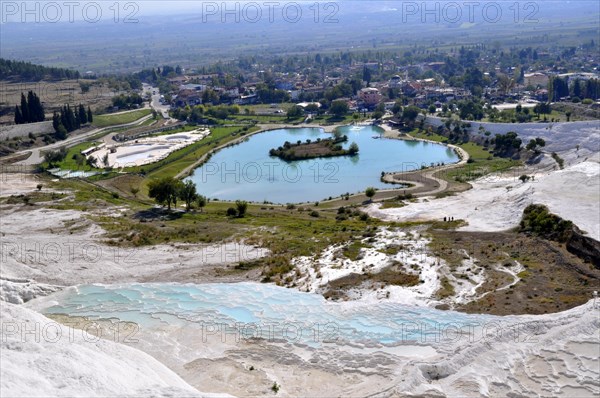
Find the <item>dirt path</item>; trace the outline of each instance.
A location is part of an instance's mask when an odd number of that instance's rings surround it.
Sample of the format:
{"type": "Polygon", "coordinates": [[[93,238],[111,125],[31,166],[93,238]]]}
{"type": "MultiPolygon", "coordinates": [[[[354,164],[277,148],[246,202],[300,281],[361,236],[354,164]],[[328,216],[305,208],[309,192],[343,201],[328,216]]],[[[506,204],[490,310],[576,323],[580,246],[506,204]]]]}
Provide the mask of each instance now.
{"type": "MultiPolygon", "coordinates": [[[[470,157],[468,153],[463,149],[457,146],[450,144],[444,144],[448,147],[455,151],[461,160],[457,163],[410,172],[401,172],[386,174],[383,178],[384,182],[395,183],[403,183],[412,184],[413,186],[402,190],[405,192],[420,196],[428,196],[437,194],[446,191],[449,185],[446,180],[436,177],[437,174],[462,166],[467,163],[470,157]]],[[[381,126],[385,131],[385,138],[422,141],[442,145],[438,142],[423,139],[402,137],[396,132],[387,126],[381,126]]]]}

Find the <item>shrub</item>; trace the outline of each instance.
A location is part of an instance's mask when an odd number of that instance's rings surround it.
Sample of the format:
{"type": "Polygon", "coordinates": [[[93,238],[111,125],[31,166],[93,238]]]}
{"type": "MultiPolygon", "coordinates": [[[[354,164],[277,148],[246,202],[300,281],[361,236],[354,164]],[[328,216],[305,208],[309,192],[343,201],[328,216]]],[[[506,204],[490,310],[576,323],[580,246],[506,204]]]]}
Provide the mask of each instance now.
{"type": "Polygon", "coordinates": [[[231,207],[229,207],[226,212],[227,216],[232,217],[238,216],[237,215],[237,210],[235,208],[231,207]]]}
{"type": "Polygon", "coordinates": [[[520,231],[542,237],[543,238],[560,242],[564,242],[568,240],[573,230],[573,224],[570,220],[565,220],[549,212],[548,208],[543,205],[531,204],[524,210],[522,219],[520,223],[520,231]]]}
{"type": "Polygon", "coordinates": [[[276,383],[278,382],[274,382],[271,388],[272,391],[276,393],[278,393],[278,392],[280,388],[280,386],[276,383]]]}
{"type": "Polygon", "coordinates": [[[238,200],[236,203],[237,213],[238,217],[243,218],[245,215],[248,207],[248,203],[246,201],[242,201],[238,200]]]}

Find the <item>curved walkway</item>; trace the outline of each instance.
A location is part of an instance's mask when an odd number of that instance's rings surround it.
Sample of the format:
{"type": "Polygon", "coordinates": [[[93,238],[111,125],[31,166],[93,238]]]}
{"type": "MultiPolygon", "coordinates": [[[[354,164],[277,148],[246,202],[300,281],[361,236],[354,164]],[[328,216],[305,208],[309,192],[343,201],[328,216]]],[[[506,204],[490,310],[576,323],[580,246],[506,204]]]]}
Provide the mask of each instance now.
{"type": "MultiPolygon", "coordinates": [[[[402,190],[403,192],[421,196],[428,196],[437,194],[445,191],[448,187],[448,181],[434,176],[443,171],[448,171],[466,164],[470,156],[465,150],[455,145],[449,144],[444,144],[456,152],[460,159],[459,162],[447,165],[429,168],[421,170],[406,172],[399,172],[386,174],[383,178],[384,181],[390,183],[405,183],[414,185],[402,190]]],[[[390,135],[391,130],[384,128],[386,131],[386,137],[394,139],[404,139],[421,141],[439,144],[439,142],[411,137],[401,137],[390,135]]]]}
{"type": "MultiPolygon", "coordinates": [[[[456,151],[461,160],[458,163],[442,166],[407,172],[401,172],[386,174],[383,181],[393,184],[400,184],[404,183],[411,186],[403,188],[392,188],[378,191],[374,200],[378,200],[389,199],[395,196],[409,193],[416,196],[431,196],[448,190],[448,182],[434,175],[442,171],[446,171],[465,165],[470,157],[465,150],[457,146],[450,144],[444,144],[456,151]]],[[[281,124],[263,124],[258,126],[259,130],[245,135],[214,148],[199,158],[191,165],[179,172],[175,177],[179,179],[187,177],[209,157],[216,152],[228,146],[236,144],[255,134],[277,129],[290,128],[303,128],[307,127],[321,128],[328,132],[332,132],[338,127],[345,126],[340,124],[321,126],[316,125],[312,126],[281,124]]],[[[439,144],[438,142],[411,137],[401,137],[391,134],[393,131],[387,126],[379,126],[385,130],[387,138],[396,139],[424,141],[439,144]]],[[[350,195],[348,199],[354,202],[358,199],[363,197],[363,193],[350,195]]],[[[325,200],[320,203],[331,203],[342,200],[339,198],[329,200],[325,200]]]]}

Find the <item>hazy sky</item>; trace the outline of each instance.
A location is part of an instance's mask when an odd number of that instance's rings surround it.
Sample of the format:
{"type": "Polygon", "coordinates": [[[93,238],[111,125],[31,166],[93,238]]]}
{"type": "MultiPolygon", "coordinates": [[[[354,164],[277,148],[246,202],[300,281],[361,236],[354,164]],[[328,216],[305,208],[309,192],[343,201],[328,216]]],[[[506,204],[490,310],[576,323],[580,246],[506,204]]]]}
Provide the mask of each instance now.
{"type": "Polygon", "coordinates": [[[529,12],[525,7],[537,7],[542,14],[545,9],[563,9],[567,12],[576,5],[587,4],[598,10],[597,0],[576,0],[566,1],[550,0],[528,1],[504,0],[425,1],[421,0],[415,1],[404,0],[390,1],[368,0],[339,0],[335,1],[303,0],[270,0],[242,1],[220,0],[211,1],[195,0],[74,0],[36,1],[0,0],[0,22],[48,22],[52,23],[76,21],[84,19],[88,21],[93,20],[123,18],[135,19],[145,16],[181,14],[204,15],[214,18],[218,18],[228,11],[232,13],[246,13],[247,16],[254,17],[258,11],[262,14],[262,18],[267,18],[269,12],[281,13],[283,8],[290,7],[289,11],[294,13],[294,5],[301,4],[305,9],[305,13],[311,13],[308,8],[317,4],[323,13],[334,10],[324,8],[334,2],[340,13],[361,9],[367,11],[393,11],[422,12],[423,4],[427,3],[427,7],[443,7],[450,2],[457,5],[464,14],[468,11],[469,4],[476,4],[480,10],[487,5],[500,4],[506,13],[516,3],[520,4],[523,12],[529,12]]]}

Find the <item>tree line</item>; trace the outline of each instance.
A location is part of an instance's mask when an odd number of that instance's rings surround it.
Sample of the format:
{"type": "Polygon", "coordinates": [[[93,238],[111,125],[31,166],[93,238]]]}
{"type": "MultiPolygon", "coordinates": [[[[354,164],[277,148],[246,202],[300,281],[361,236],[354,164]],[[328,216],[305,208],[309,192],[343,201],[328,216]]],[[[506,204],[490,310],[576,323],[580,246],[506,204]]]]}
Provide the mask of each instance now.
{"type": "Polygon", "coordinates": [[[40,65],[33,64],[29,62],[11,60],[0,58],[0,79],[33,80],[38,81],[47,78],[59,80],[66,79],[76,79],[80,78],[80,73],[77,71],[68,69],[52,67],[47,67],[40,65]]]}
{"type": "Polygon", "coordinates": [[[125,94],[118,95],[112,98],[112,104],[120,109],[131,109],[135,105],[140,106],[144,101],[142,97],[138,93],[134,93],[129,95],[125,94]]]}
{"type": "Polygon", "coordinates": [[[65,139],[68,133],[78,129],[84,124],[93,122],[93,116],[90,108],[88,105],[87,112],[82,104],[79,104],[77,108],[73,109],[68,105],[64,105],[59,112],[55,111],[52,120],[56,138],[60,140],[65,139]]]}
{"type": "MultiPolygon", "coordinates": [[[[196,188],[196,184],[189,180],[184,182],[172,177],[165,177],[155,180],[151,180],[148,185],[148,196],[153,199],[162,206],[166,206],[170,212],[172,205],[176,206],[179,199],[186,204],[186,211],[190,211],[195,206],[201,210],[205,207],[209,200],[204,196],[197,193],[196,188]]],[[[239,200],[235,202],[236,207],[231,207],[227,209],[226,214],[229,217],[237,217],[242,218],[247,214],[248,202],[239,200]]],[[[138,194],[139,188],[132,188],[131,190],[134,196],[138,194]]]]}
{"type": "Polygon", "coordinates": [[[562,98],[570,96],[579,100],[587,98],[594,100],[600,99],[600,79],[589,79],[585,81],[576,78],[571,84],[568,78],[554,77],[549,80],[548,87],[549,97],[550,101],[558,101],[562,98]]]}
{"type": "Polygon", "coordinates": [[[16,124],[22,124],[40,122],[45,121],[45,114],[43,106],[37,94],[32,91],[28,91],[27,97],[21,92],[21,106],[15,105],[15,111],[14,120],[16,124]]]}

